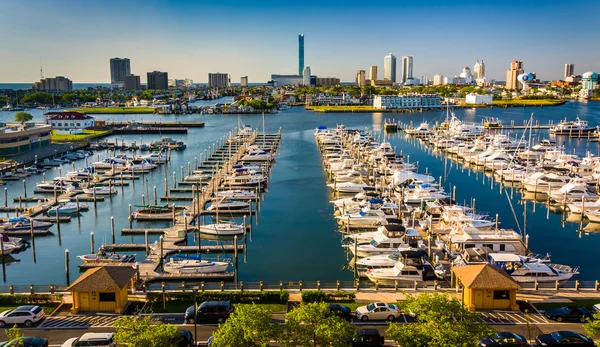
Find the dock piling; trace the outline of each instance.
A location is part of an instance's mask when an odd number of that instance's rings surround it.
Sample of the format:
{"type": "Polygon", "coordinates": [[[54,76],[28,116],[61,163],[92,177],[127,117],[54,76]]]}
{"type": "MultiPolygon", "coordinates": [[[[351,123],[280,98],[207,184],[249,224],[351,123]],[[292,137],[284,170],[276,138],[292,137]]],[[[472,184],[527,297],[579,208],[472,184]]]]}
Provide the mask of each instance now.
{"type": "Polygon", "coordinates": [[[27,189],[26,180],[23,180],[23,181],[24,197],[27,198],[27,189]]]}
{"type": "Polygon", "coordinates": [[[115,227],[114,216],[111,216],[111,228],[112,242],[114,245],[115,241],[115,227]]]}
{"type": "Polygon", "coordinates": [[[65,267],[66,281],[67,285],[70,285],[70,275],[69,256],[69,250],[67,249],[65,249],[65,267]]]}
{"type": "Polygon", "coordinates": [[[234,281],[236,284],[237,286],[238,280],[238,237],[236,234],[234,237],[234,281]]]}
{"type": "Polygon", "coordinates": [[[92,230],[90,233],[90,253],[93,254],[95,253],[94,237],[94,233],[92,230]]]}
{"type": "Polygon", "coordinates": [[[148,256],[149,252],[149,234],[148,229],[146,229],[144,230],[145,240],[145,246],[146,256],[148,256]]]}
{"type": "Polygon", "coordinates": [[[154,205],[157,205],[157,190],[156,186],[153,186],[153,197],[154,205]]]}
{"type": "Polygon", "coordinates": [[[4,206],[7,207],[8,207],[8,188],[5,187],[4,190],[4,199],[5,203],[4,206]]]}

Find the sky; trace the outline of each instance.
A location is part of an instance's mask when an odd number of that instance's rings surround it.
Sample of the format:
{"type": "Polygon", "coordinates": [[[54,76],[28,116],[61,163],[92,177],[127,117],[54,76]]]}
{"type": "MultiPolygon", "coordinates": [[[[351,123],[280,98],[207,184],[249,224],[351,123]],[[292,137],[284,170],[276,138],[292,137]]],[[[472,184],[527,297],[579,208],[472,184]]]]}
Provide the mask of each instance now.
{"type": "Polygon", "coordinates": [[[259,0],[252,1],[158,0],[139,1],[121,0],[86,1],[53,0],[0,0],[0,83],[34,82],[40,79],[40,58],[45,77],[66,76],[76,83],[110,83],[109,59],[113,57],[131,58],[131,72],[146,80],[146,71],[167,71],[170,78],[189,78],[201,83],[207,81],[209,72],[228,72],[233,82],[239,82],[241,76],[248,76],[250,83],[264,83],[274,74],[296,74],[298,70],[298,34],[305,33],[305,64],[311,67],[312,74],[322,77],[337,77],[344,81],[353,81],[357,70],[377,65],[382,76],[384,56],[391,52],[397,57],[399,79],[401,56],[414,56],[414,77],[432,79],[434,74],[457,76],[466,65],[472,69],[476,59],[485,61],[487,79],[505,80],[505,72],[513,60],[523,60],[525,72],[536,72],[539,79],[548,80],[563,78],[564,63],[575,63],[575,73],[600,70],[600,46],[598,42],[597,23],[600,1],[559,0],[531,1],[461,1],[439,0],[417,1],[371,1],[259,0]]]}

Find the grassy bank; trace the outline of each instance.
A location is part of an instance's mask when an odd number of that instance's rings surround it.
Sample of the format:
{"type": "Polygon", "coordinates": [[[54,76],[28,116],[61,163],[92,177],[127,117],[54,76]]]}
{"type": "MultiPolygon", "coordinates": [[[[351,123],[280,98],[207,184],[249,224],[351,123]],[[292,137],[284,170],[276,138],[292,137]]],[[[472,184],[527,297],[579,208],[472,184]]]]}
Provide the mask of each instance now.
{"type": "Polygon", "coordinates": [[[84,140],[89,138],[93,138],[105,136],[112,132],[109,130],[98,131],[94,130],[83,130],[81,134],[56,134],[55,130],[52,131],[52,136],[51,140],[56,142],[79,141],[84,140]]]}
{"type": "Polygon", "coordinates": [[[80,108],[69,110],[70,111],[74,111],[83,112],[89,114],[150,114],[154,113],[154,109],[145,107],[99,107],[97,108],[80,108]]]}

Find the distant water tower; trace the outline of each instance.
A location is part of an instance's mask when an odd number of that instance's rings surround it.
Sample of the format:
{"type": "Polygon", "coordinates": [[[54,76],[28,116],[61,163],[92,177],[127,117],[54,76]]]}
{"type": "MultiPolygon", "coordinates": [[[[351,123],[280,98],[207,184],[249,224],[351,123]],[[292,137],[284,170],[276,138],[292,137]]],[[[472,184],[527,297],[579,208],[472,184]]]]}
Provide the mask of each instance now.
{"type": "Polygon", "coordinates": [[[522,91],[528,91],[529,89],[529,83],[533,81],[536,77],[535,74],[531,73],[524,73],[517,76],[517,80],[522,84],[522,91]]]}

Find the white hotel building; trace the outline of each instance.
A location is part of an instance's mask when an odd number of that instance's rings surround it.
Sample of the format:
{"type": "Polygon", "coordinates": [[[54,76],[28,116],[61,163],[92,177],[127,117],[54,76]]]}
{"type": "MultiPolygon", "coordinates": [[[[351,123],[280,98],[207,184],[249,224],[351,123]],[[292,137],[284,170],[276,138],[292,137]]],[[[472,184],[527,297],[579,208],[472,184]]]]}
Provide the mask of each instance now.
{"type": "Polygon", "coordinates": [[[373,104],[374,108],[381,109],[400,109],[404,108],[408,109],[417,108],[434,108],[441,107],[441,101],[439,95],[435,94],[409,94],[407,95],[380,95],[374,96],[373,104]]]}

